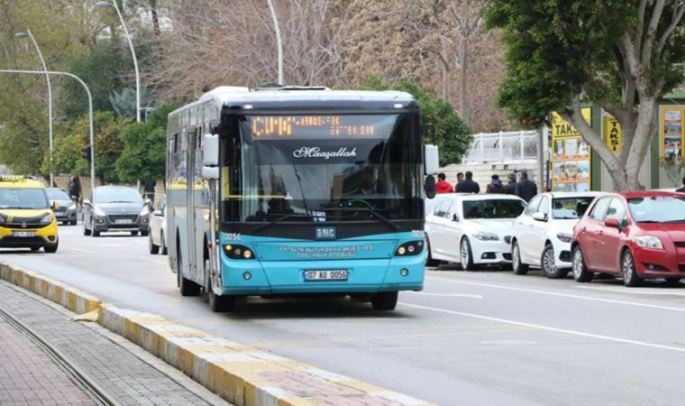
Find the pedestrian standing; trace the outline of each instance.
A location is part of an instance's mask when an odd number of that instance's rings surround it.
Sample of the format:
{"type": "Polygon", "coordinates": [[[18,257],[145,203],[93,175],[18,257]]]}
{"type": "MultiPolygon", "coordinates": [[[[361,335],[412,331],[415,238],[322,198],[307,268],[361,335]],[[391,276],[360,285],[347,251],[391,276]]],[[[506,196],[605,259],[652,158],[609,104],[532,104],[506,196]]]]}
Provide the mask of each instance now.
{"type": "Polygon", "coordinates": [[[453,193],[454,191],[452,185],[446,181],[446,175],[443,173],[439,173],[438,176],[438,181],[436,184],[436,193],[440,194],[447,193],[453,193]]]}
{"type": "Polygon", "coordinates": [[[458,189],[459,183],[461,183],[464,179],[464,173],[460,172],[456,174],[457,179],[457,183],[454,186],[454,190],[457,191],[458,189]]]}
{"type": "Polygon", "coordinates": [[[144,184],[144,197],[145,199],[149,199],[151,202],[153,206],[154,204],[156,182],[157,181],[151,180],[146,180],[144,184]]]}
{"type": "Polygon", "coordinates": [[[503,184],[496,173],[491,176],[491,183],[487,185],[486,189],[486,193],[493,194],[505,194],[506,192],[505,186],[503,184]]]}
{"type": "Polygon", "coordinates": [[[537,193],[537,188],[536,184],[528,179],[527,171],[520,171],[520,179],[516,186],[517,190],[517,195],[523,199],[528,203],[537,193]]]}
{"type": "Polygon", "coordinates": [[[68,192],[70,197],[74,203],[78,206],[80,206],[82,201],[82,189],[80,179],[78,175],[74,175],[70,180],[68,187],[68,192]]]}
{"type": "Polygon", "coordinates": [[[458,184],[457,193],[480,193],[480,189],[479,184],[472,179],[473,175],[471,171],[467,171],[465,174],[465,179],[458,184]]]}
{"type": "Polygon", "coordinates": [[[506,193],[509,194],[513,195],[517,195],[516,188],[516,182],[517,184],[516,178],[516,174],[514,173],[510,173],[507,177],[508,179],[507,184],[505,187],[506,193]]]}

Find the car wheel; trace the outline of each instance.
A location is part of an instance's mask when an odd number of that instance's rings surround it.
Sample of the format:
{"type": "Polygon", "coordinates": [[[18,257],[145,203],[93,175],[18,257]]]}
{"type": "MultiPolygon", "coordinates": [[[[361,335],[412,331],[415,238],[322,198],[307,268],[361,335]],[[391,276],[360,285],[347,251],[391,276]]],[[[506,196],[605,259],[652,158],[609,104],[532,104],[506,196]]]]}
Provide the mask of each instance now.
{"type": "Polygon", "coordinates": [[[45,245],[44,247],[44,251],[47,253],[56,253],[58,249],[59,242],[57,241],[55,244],[51,245],[45,245]]]}
{"type": "Polygon", "coordinates": [[[160,241],[161,251],[162,255],[167,255],[168,253],[167,247],[164,239],[164,235],[162,232],[160,235],[160,241]]]}
{"type": "Polygon", "coordinates": [[[427,252],[426,257],[426,266],[434,267],[439,265],[439,261],[432,259],[431,248],[430,242],[429,241],[427,237],[426,240],[426,248],[427,252]]]}
{"type": "Polygon", "coordinates": [[[180,290],[181,296],[187,297],[188,296],[197,296],[200,294],[201,286],[196,283],[183,277],[182,272],[182,258],[179,250],[177,254],[178,270],[177,274],[178,280],[178,285],[180,290]]]}
{"type": "Polygon", "coordinates": [[[521,260],[520,249],[518,241],[514,241],[512,248],[512,269],[515,274],[520,275],[526,275],[529,269],[529,264],[523,264],[521,260]]]}
{"type": "Polygon", "coordinates": [[[565,278],[568,274],[568,269],[560,269],[556,267],[555,260],[555,256],[554,249],[552,244],[547,244],[543,250],[541,257],[541,270],[548,278],[553,279],[558,279],[565,278]]]}
{"type": "Polygon", "coordinates": [[[91,223],[91,228],[92,236],[95,237],[99,237],[100,235],[100,231],[97,231],[96,232],[94,223],[91,223]]]}
{"type": "Polygon", "coordinates": [[[149,239],[149,253],[155,255],[153,254],[158,254],[159,252],[160,247],[153,242],[152,236],[150,236],[149,239]]]}
{"type": "Polygon", "coordinates": [[[139,231],[132,231],[130,232],[132,236],[137,236],[139,233],[139,231]]]}
{"type": "Polygon", "coordinates": [[[86,236],[90,236],[91,234],[91,230],[87,228],[87,227],[84,221],[83,226],[83,235],[86,236]]]}
{"type": "Polygon", "coordinates": [[[377,293],[372,295],[371,300],[372,306],[374,310],[383,311],[390,311],[395,309],[398,299],[398,291],[392,292],[383,292],[377,293]]]}
{"type": "Polygon", "coordinates": [[[76,220],[70,221],[69,225],[70,224],[71,225],[77,225],[77,221],[76,220]]]}
{"type": "Polygon", "coordinates": [[[635,266],[634,260],[630,250],[626,249],[623,253],[621,259],[621,270],[622,272],[624,285],[630,287],[640,286],[642,284],[642,280],[637,273],[635,266]]]}
{"type": "Polygon", "coordinates": [[[671,284],[679,283],[681,279],[682,278],[674,277],[669,277],[664,280],[668,283],[673,283],[671,284]]]}
{"type": "Polygon", "coordinates": [[[579,245],[573,250],[572,271],[573,269],[574,279],[578,282],[587,282],[591,281],[594,275],[592,272],[587,269],[582,251],[579,245]]]}
{"type": "Polygon", "coordinates": [[[460,255],[461,265],[463,270],[475,270],[475,264],[474,264],[472,252],[469,240],[466,237],[462,239],[460,246],[460,255]]]}

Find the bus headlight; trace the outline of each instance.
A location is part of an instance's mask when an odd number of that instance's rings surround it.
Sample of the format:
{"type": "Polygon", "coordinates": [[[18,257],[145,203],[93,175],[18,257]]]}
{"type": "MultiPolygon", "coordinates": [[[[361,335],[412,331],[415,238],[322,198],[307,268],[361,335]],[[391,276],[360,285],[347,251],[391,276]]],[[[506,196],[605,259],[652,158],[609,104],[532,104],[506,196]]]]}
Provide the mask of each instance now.
{"type": "Polygon", "coordinates": [[[254,253],[250,248],[240,245],[231,244],[227,244],[223,246],[225,254],[231,259],[246,259],[244,260],[254,259],[254,253]]]}
{"type": "Polygon", "coordinates": [[[396,256],[414,256],[419,254],[423,251],[424,241],[412,241],[403,244],[399,247],[397,249],[395,253],[396,256]]]}

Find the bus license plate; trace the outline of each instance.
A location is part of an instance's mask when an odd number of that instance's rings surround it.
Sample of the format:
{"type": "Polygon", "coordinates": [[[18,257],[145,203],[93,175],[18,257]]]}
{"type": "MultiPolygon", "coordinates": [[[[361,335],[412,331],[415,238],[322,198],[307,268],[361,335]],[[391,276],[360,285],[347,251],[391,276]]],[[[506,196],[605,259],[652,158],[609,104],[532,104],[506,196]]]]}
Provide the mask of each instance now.
{"type": "Polygon", "coordinates": [[[31,231],[13,231],[12,236],[15,237],[33,237],[35,236],[35,232],[31,231]]]}
{"type": "Polygon", "coordinates": [[[348,270],[304,270],[304,279],[307,281],[325,281],[329,280],[338,281],[344,281],[348,279],[348,270]]]}

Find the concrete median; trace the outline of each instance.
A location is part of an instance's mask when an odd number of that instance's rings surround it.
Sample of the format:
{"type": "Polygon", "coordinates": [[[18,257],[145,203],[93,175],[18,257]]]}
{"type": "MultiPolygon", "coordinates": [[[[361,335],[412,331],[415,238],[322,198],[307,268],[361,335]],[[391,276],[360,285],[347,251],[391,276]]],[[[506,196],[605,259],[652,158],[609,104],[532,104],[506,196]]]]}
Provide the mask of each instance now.
{"type": "Polygon", "coordinates": [[[0,262],[0,278],[61,305],[78,314],[97,311],[99,324],[133,342],[181,371],[228,401],[239,406],[369,405],[380,406],[428,405],[427,402],[350,378],[208,334],[204,332],[173,323],[160,316],[121,308],[114,305],[103,304],[97,298],[36,273],[0,262]]]}

